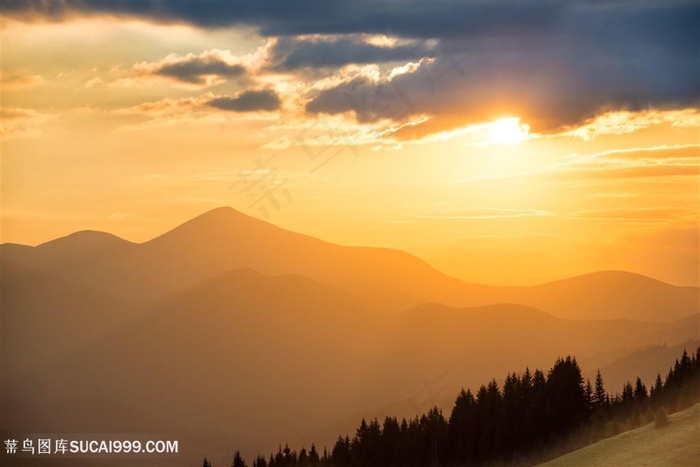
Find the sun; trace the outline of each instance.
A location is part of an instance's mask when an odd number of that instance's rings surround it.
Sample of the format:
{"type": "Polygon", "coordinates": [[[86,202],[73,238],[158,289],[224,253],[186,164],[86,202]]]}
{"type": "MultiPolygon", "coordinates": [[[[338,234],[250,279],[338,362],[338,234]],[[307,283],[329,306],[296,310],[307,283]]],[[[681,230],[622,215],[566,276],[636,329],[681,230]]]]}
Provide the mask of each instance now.
{"type": "Polygon", "coordinates": [[[513,145],[518,144],[528,139],[530,129],[529,125],[520,122],[520,118],[516,117],[504,117],[490,123],[486,124],[486,136],[485,140],[486,144],[495,145],[513,145]]]}

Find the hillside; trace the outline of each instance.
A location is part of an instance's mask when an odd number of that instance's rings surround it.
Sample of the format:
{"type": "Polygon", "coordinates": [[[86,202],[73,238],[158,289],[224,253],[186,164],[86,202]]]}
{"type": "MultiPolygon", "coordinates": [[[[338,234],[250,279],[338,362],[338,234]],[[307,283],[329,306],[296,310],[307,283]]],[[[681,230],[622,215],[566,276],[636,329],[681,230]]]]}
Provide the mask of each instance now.
{"type": "Polygon", "coordinates": [[[550,467],[571,467],[575,466],[598,467],[618,466],[641,467],[680,467],[700,465],[700,404],[696,404],[690,408],[669,416],[670,426],[656,430],[653,423],[598,442],[540,465],[550,467]]]}
{"type": "MultiPolygon", "coordinates": [[[[699,317],[668,323],[640,323],[624,320],[592,321],[565,320],[532,308],[515,305],[498,305],[461,309],[430,303],[397,315],[377,312],[360,297],[297,275],[270,276],[248,269],[239,269],[210,279],[165,298],[113,324],[111,333],[103,328],[98,339],[82,340],[72,321],[54,321],[53,332],[67,341],[61,352],[56,345],[39,345],[27,336],[33,327],[25,327],[25,340],[15,342],[14,357],[21,372],[3,396],[3,421],[18,429],[69,432],[83,428],[96,432],[145,430],[175,434],[192,446],[224,447],[232,441],[247,452],[267,451],[283,440],[312,440],[330,444],[349,416],[386,406],[408,416],[424,410],[443,394],[452,394],[518,368],[542,366],[569,351],[581,355],[595,352],[698,337],[699,317]],[[42,371],[46,361],[60,362],[60,371],[42,371]],[[37,404],[45,409],[31,414],[22,408],[37,404]],[[425,386],[442,376],[433,386],[425,386]]],[[[97,329],[104,311],[97,302],[80,316],[81,329],[97,329]]],[[[53,297],[53,306],[59,309],[60,296],[53,297]]],[[[111,314],[122,316],[117,308],[111,314]]]]}

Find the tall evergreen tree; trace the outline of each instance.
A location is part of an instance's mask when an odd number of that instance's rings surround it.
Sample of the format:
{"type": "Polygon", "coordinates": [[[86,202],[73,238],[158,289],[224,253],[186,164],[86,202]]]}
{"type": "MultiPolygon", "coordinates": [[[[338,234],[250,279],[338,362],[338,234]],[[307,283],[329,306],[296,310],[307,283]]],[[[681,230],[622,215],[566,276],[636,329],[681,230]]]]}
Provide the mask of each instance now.
{"type": "Polygon", "coordinates": [[[310,448],[309,455],[309,460],[310,464],[315,465],[316,465],[320,462],[320,458],[315,445],[312,443],[310,448]]]}
{"type": "Polygon", "coordinates": [[[240,451],[236,451],[232,462],[231,467],[247,467],[247,465],[241,456],[240,451]]]}
{"type": "Polygon", "coordinates": [[[642,402],[646,400],[648,396],[647,389],[639,377],[637,377],[635,383],[634,394],[633,392],[634,397],[637,402],[642,402]]]}
{"type": "Polygon", "coordinates": [[[570,357],[564,359],[558,359],[548,374],[547,383],[547,392],[550,403],[549,423],[553,432],[560,437],[566,435],[588,418],[589,414],[585,396],[585,390],[583,384],[583,379],[580,368],[576,360],[570,357]]]}
{"type": "Polygon", "coordinates": [[[593,405],[596,409],[604,408],[607,404],[607,396],[604,388],[604,384],[602,376],[599,369],[596,375],[594,386],[594,391],[592,395],[592,399],[593,405]]]}

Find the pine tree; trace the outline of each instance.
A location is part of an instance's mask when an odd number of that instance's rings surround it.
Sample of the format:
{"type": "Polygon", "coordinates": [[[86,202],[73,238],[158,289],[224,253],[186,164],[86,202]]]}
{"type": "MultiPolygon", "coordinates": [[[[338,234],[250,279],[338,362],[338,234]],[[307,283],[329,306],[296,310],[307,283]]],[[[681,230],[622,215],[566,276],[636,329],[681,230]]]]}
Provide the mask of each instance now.
{"type": "Polygon", "coordinates": [[[240,451],[236,451],[232,462],[231,467],[247,467],[247,465],[241,456],[240,451]]]}
{"type": "Polygon", "coordinates": [[[607,396],[604,387],[604,382],[599,369],[597,373],[594,385],[594,391],[592,395],[593,402],[593,406],[597,409],[604,408],[607,404],[607,396]]]}
{"type": "Polygon", "coordinates": [[[628,380],[623,386],[622,397],[622,401],[625,402],[629,402],[633,400],[634,398],[634,391],[632,385],[628,380]]]}
{"type": "Polygon", "coordinates": [[[646,400],[648,396],[646,387],[643,383],[639,377],[636,378],[634,393],[633,392],[634,398],[637,402],[642,402],[646,400]]]}
{"type": "Polygon", "coordinates": [[[307,452],[305,448],[302,448],[299,454],[298,459],[298,465],[302,466],[306,466],[308,465],[309,457],[307,452]]]}
{"type": "Polygon", "coordinates": [[[660,396],[662,392],[663,388],[663,384],[662,379],[660,373],[657,373],[657,377],[655,381],[654,388],[654,393],[658,396],[660,396]]]}
{"type": "Polygon", "coordinates": [[[203,463],[203,467],[212,467],[211,464],[205,456],[203,463]]]}
{"type": "Polygon", "coordinates": [[[316,465],[320,462],[320,458],[316,448],[314,444],[312,443],[310,448],[309,455],[309,461],[312,465],[316,465]]]}
{"type": "Polygon", "coordinates": [[[585,392],[585,396],[586,404],[589,410],[593,409],[593,392],[590,380],[588,378],[586,381],[585,392]]]}

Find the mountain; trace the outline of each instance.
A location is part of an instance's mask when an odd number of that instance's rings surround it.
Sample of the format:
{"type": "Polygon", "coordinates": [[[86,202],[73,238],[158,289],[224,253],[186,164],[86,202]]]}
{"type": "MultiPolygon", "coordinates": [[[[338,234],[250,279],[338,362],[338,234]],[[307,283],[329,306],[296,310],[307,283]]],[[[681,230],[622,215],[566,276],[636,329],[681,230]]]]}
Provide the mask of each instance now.
{"type": "Polygon", "coordinates": [[[675,344],[700,337],[697,288],[676,287],[641,276],[618,272],[597,273],[534,287],[496,287],[468,284],[444,275],[420,259],[396,250],[341,246],[285,230],[227,208],[210,211],[148,242],[136,244],[102,232],[82,231],[35,247],[2,244],[2,387],[0,393],[0,431],[16,433],[164,433],[183,442],[182,464],[200,463],[204,449],[225,459],[232,444],[253,453],[270,451],[283,441],[310,440],[312,435],[353,415],[381,408],[419,413],[445,395],[524,367],[546,367],[556,356],[573,354],[582,359],[599,354],[625,354],[648,345],[675,344]]]}
{"type": "MultiPolygon", "coordinates": [[[[376,311],[355,296],[297,275],[271,277],[246,268],[219,275],[159,300],[95,342],[90,341],[79,347],[65,345],[58,355],[54,345],[46,349],[29,337],[15,343],[14,359],[22,363],[2,392],[2,425],[19,432],[167,433],[182,443],[190,462],[199,457],[198,448],[217,446],[224,450],[232,438],[249,447],[269,448],[277,443],[279,436],[288,437],[302,426],[323,425],[346,412],[363,408],[370,393],[368,370],[381,352],[382,336],[387,334],[386,323],[378,322],[376,311]],[[35,348],[39,350],[25,355],[26,350],[35,348]]],[[[86,316],[77,329],[76,322],[67,322],[54,329],[67,343],[78,341],[84,330],[93,328],[100,318],[86,316]]],[[[61,310],[60,299],[53,303],[61,310]]]]}
{"type": "Polygon", "coordinates": [[[516,288],[509,293],[513,301],[543,309],[562,317],[576,319],[631,319],[648,321],[677,319],[698,312],[700,291],[697,287],[677,287],[642,275],[619,271],[604,271],[526,288],[516,288]]]}
{"type": "Polygon", "coordinates": [[[439,272],[417,258],[400,251],[376,248],[350,247],[335,245],[304,235],[293,233],[228,208],[219,208],[201,215],[160,236],[142,244],[118,243],[108,234],[76,234],[29,249],[3,245],[3,260],[41,268],[130,299],[149,299],[161,297],[203,280],[234,269],[249,268],[271,275],[298,274],[363,296],[386,309],[398,310],[429,300],[439,299],[452,303],[468,292],[480,293],[489,287],[468,285],[439,272]],[[75,258],[72,264],[65,259],[75,258]]]}
{"type": "MultiPolygon", "coordinates": [[[[68,321],[57,320],[52,323],[56,340],[64,339],[66,346],[37,344],[27,320],[23,339],[14,341],[14,355],[22,364],[2,393],[3,423],[19,431],[66,432],[166,433],[188,447],[182,458],[192,463],[206,447],[209,453],[220,447],[222,458],[232,443],[251,454],[273,450],[279,442],[311,439],[318,429],[373,407],[398,407],[408,416],[422,411],[446,393],[453,397],[461,387],[473,387],[495,376],[527,366],[542,367],[560,355],[574,353],[579,356],[626,347],[634,348],[650,343],[677,342],[700,337],[700,316],[676,322],[650,323],[621,320],[581,321],[565,320],[535,309],[512,304],[459,309],[438,304],[425,304],[397,314],[380,313],[363,298],[298,275],[267,276],[248,268],[224,273],[152,302],[111,323],[112,331],[102,328],[95,339],[81,339],[86,330],[98,329],[105,313],[119,315],[119,308],[130,304],[116,301],[103,310],[98,300],[111,300],[97,292],[86,306],[74,301],[73,293],[49,295],[51,306],[44,311],[82,309],[68,321]]],[[[313,437],[319,443],[332,443],[338,432],[329,433],[327,438],[313,437]]],[[[49,286],[37,283],[42,293],[49,286]]]]}
{"type": "Polygon", "coordinates": [[[250,268],[268,275],[297,274],[362,297],[379,310],[401,311],[426,302],[437,302],[458,307],[487,305],[497,303],[517,303],[538,308],[562,317],[584,319],[675,320],[700,311],[700,295],[698,287],[677,287],[642,276],[623,272],[602,272],[532,287],[497,287],[469,284],[443,274],[421,260],[401,251],[377,248],[340,246],[304,235],[288,231],[228,208],[219,208],[199,216],[160,236],[142,244],[134,244],[105,233],[81,232],[31,248],[17,245],[1,245],[3,261],[31,267],[130,300],[150,300],[163,297],[216,275],[239,268],[250,268]]]}
{"type": "Polygon", "coordinates": [[[396,344],[396,353],[410,362],[391,374],[395,377],[405,368],[407,378],[420,369],[436,376],[448,371],[451,379],[470,384],[474,375],[503,374],[525,367],[546,367],[547,361],[562,355],[574,355],[583,360],[592,355],[610,350],[635,349],[651,343],[679,343],[700,334],[700,316],[696,315],[673,322],[652,323],[627,320],[575,320],[559,318],[539,310],[518,305],[498,305],[461,309],[438,304],[426,304],[407,311],[400,322],[400,337],[396,344]]]}
{"type": "Polygon", "coordinates": [[[658,373],[665,380],[669,370],[685,349],[691,353],[700,346],[700,341],[693,339],[669,346],[666,342],[655,345],[647,345],[632,352],[626,352],[623,356],[611,359],[609,355],[595,355],[581,363],[584,373],[591,381],[595,380],[596,372],[599,368],[604,380],[606,387],[619,392],[626,381],[633,382],[639,376],[650,388],[658,373]]]}

